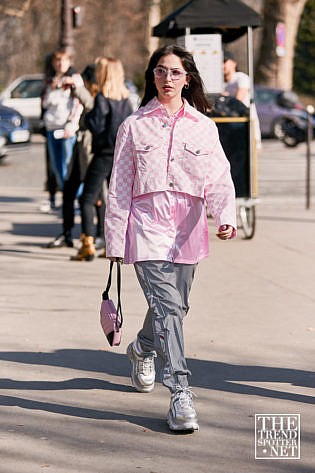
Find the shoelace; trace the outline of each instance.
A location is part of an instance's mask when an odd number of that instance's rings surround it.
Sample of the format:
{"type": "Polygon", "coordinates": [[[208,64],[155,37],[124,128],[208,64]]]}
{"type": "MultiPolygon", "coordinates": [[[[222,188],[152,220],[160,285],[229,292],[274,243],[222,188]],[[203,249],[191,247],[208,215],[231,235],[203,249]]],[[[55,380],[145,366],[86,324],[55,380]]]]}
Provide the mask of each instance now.
{"type": "Polygon", "coordinates": [[[194,393],[193,393],[191,389],[186,387],[186,388],[180,386],[176,386],[175,396],[179,401],[181,407],[184,408],[193,408],[193,397],[197,397],[198,396],[194,393]]]}
{"type": "Polygon", "coordinates": [[[154,352],[147,354],[139,363],[139,368],[140,372],[144,375],[150,375],[153,370],[153,361],[156,356],[155,352],[154,352]]]}

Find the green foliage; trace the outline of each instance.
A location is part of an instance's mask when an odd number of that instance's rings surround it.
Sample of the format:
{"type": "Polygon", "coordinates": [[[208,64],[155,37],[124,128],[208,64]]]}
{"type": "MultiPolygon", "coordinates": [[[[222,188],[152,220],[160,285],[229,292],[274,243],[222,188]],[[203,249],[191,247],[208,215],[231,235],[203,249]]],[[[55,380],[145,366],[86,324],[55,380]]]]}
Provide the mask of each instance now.
{"type": "Polygon", "coordinates": [[[315,63],[314,59],[315,55],[315,0],[308,0],[305,6],[299,27],[295,51],[294,68],[294,74],[293,79],[294,89],[302,93],[315,96],[315,63]]]}

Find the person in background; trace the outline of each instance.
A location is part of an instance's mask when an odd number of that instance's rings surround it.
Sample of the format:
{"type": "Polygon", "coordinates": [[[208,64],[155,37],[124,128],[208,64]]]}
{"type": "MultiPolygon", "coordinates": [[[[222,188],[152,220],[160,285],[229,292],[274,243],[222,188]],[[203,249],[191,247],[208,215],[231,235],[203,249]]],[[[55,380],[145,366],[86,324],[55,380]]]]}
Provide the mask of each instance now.
{"type": "Polygon", "coordinates": [[[237,70],[237,64],[232,53],[228,51],[224,51],[224,61],[223,65],[224,83],[224,88],[225,92],[239,100],[243,103],[248,107],[250,106],[250,80],[248,75],[244,73],[237,70]]]}
{"type": "Polygon", "coordinates": [[[206,207],[210,208],[217,230],[217,236],[222,240],[228,240],[236,234],[235,192],[230,172],[230,166],[220,143],[217,128],[214,122],[205,116],[210,106],[203,89],[201,78],[191,54],[178,46],[169,45],[156,50],[151,57],[145,75],[145,91],[139,110],[125,120],[119,129],[116,144],[113,169],[107,200],[105,219],[105,236],[107,257],[112,261],[119,261],[134,265],[136,274],[148,304],[148,308],[143,325],[136,338],[127,348],[127,353],[132,366],[131,376],[132,384],[138,392],[147,393],[154,389],[155,375],[155,356],[160,357],[162,382],[170,390],[171,398],[167,421],[169,428],[176,431],[193,431],[199,428],[188,378],[190,374],[184,354],[183,321],[189,309],[189,295],[198,262],[209,255],[208,226],[206,207]]]}
{"type": "MultiPolygon", "coordinates": [[[[78,98],[84,109],[79,122],[79,130],[76,132],[77,140],[74,146],[72,157],[68,167],[68,173],[64,183],[63,198],[63,232],[47,245],[48,248],[59,248],[65,245],[65,238],[72,241],[72,231],[74,226],[75,208],[75,200],[81,195],[85,176],[88,165],[92,158],[92,149],[91,151],[92,137],[90,132],[85,125],[85,113],[93,108],[94,103],[94,99],[98,91],[95,75],[95,65],[91,64],[86,67],[82,73],[84,84],[78,86],[76,80],[70,76],[64,77],[64,84],[70,86],[72,89],[73,96],[78,98]]],[[[96,234],[96,246],[103,249],[105,245],[104,234],[104,225],[105,205],[103,192],[100,192],[95,207],[97,217],[96,234]]]]}
{"type": "Polygon", "coordinates": [[[123,121],[128,116],[133,112],[132,106],[129,100],[129,92],[126,87],[124,81],[124,71],[121,61],[117,59],[101,57],[95,61],[95,72],[98,85],[99,91],[95,98],[93,109],[85,115],[86,126],[92,132],[92,149],[93,157],[86,174],[83,192],[80,200],[81,212],[82,233],[81,238],[82,244],[77,254],[70,259],[74,261],[92,261],[95,255],[95,248],[93,232],[94,204],[103,188],[104,181],[109,182],[112,170],[114,149],[118,127],[123,121]]]}
{"type": "MultiPolygon", "coordinates": [[[[66,82],[66,78],[71,76],[78,86],[83,85],[83,81],[80,75],[73,72],[69,54],[63,50],[56,50],[52,56],[52,67],[54,72],[52,77],[46,87],[42,102],[42,106],[44,110],[43,119],[46,130],[48,150],[50,162],[55,175],[59,189],[63,191],[65,181],[67,177],[69,164],[72,157],[73,149],[77,138],[76,133],[79,126],[79,121],[83,108],[78,98],[74,97],[71,86],[66,82]]],[[[64,235],[64,245],[72,247],[73,242],[69,235],[64,235]]]]}
{"type": "MultiPolygon", "coordinates": [[[[237,99],[243,103],[246,107],[250,107],[250,79],[248,75],[243,72],[237,70],[237,62],[233,55],[230,51],[224,51],[223,76],[224,74],[224,89],[225,93],[237,99]]],[[[259,121],[256,108],[253,104],[251,111],[252,111],[252,118],[254,126],[254,134],[256,141],[256,146],[259,150],[261,147],[261,135],[259,121]]]]}
{"type": "MultiPolygon", "coordinates": [[[[48,213],[52,212],[56,210],[56,194],[58,190],[58,186],[54,172],[52,168],[51,160],[49,158],[47,139],[45,141],[45,156],[46,176],[45,189],[48,193],[50,199],[41,202],[40,207],[40,211],[44,213],[48,213]]],[[[52,59],[53,53],[50,53],[45,56],[44,61],[44,68],[45,84],[47,85],[51,80],[54,74],[54,71],[52,65],[52,59]]],[[[41,120],[43,120],[44,113],[45,111],[42,106],[42,101],[45,91],[45,87],[44,87],[41,98],[41,120]]],[[[44,124],[41,130],[41,134],[46,138],[46,130],[44,124]]]]}

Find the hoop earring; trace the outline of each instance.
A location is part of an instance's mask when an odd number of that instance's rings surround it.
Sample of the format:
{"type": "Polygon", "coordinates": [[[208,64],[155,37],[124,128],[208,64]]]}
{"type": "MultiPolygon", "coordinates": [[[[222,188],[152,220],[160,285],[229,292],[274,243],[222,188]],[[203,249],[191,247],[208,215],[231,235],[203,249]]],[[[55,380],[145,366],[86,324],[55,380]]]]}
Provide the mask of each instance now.
{"type": "Polygon", "coordinates": [[[185,84],[184,87],[186,89],[190,88],[189,87],[189,84],[185,84]]]}

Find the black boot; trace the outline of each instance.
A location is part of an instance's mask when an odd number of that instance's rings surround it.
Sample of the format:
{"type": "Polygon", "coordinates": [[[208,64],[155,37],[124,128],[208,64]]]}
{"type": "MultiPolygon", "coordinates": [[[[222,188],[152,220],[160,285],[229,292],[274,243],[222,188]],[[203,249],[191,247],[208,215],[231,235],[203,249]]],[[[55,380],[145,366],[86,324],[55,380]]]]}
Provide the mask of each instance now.
{"type": "Polygon", "coordinates": [[[52,241],[47,244],[47,248],[52,248],[71,247],[72,249],[73,245],[74,247],[72,237],[70,232],[66,232],[63,234],[61,234],[58,236],[52,241]]]}

